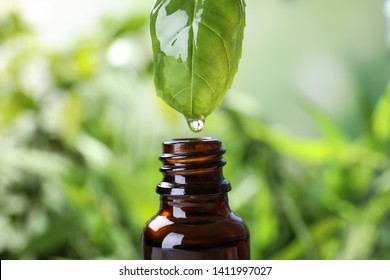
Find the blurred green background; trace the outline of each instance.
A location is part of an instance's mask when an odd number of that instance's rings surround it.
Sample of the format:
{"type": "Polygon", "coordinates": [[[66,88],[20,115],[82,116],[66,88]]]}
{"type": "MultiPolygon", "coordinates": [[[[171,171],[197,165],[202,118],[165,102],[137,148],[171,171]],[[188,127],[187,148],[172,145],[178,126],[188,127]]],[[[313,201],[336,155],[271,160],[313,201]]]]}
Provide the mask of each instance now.
{"type": "Polygon", "coordinates": [[[207,120],[205,129],[199,136],[190,132],[183,117],[162,103],[155,95],[148,24],[149,11],[153,2],[141,0],[105,1],[16,0],[0,2],[0,259],[141,259],[140,237],[143,225],[157,210],[159,201],[155,188],[161,177],[158,158],[161,152],[161,142],[170,138],[204,136],[220,138],[227,150],[224,172],[234,189],[229,193],[231,208],[246,221],[251,233],[251,253],[253,259],[390,259],[390,90],[386,91],[389,70],[386,11],[390,9],[380,0],[247,0],[247,26],[240,68],[233,86],[221,106],[207,120]]]}

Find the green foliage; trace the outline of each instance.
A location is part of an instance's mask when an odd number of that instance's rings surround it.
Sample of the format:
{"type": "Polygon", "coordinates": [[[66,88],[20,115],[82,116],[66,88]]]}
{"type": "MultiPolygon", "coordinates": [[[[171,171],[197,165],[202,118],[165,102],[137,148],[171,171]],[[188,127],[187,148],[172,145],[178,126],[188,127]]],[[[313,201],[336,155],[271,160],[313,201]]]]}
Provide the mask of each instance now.
{"type": "MultiPolygon", "coordinates": [[[[246,191],[251,194],[245,196],[246,201],[240,201],[238,210],[249,221],[252,235],[253,257],[257,259],[389,259],[389,244],[382,229],[389,227],[390,210],[389,206],[390,190],[388,181],[390,162],[387,156],[389,148],[389,141],[380,148],[373,139],[367,140],[365,135],[358,139],[349,139],[333,127],[329,133],[329,125],[322,126],[323,120],[319,119],[319,126],[324,128],[324,138],[320,140],[304,141],[277,133],[265,125],[242,112],[225,108],[227,114],[235,120],[232,129],[241,135],[245,135],[245,139],[235,139],[237,145],[245,148],[239,152],[247,157],[239,161],[243,171],[252,179],[237,186],[246,190],[233,190],[232,199],[239,200],[237,196],[246,191]],[[252,185],[258,185],[257,191],[252,185]]],[[[390,92],[386,92],[378,105],[379,112],[386,106],[390,92]]],[[[369,122],[373,124],[383,121],[375,117],[369,122]]],[[[388,120],[388,114],[381,115],[388,120]]]]}
{"type": "Polygon", "coordinates": [[[26,32],[27,31],[27,27],[26,26],[21,19],[16,13],[12,13],[3,19],[4,18],[0,18],[0,27],[1,25],[0,34],[0,42],[1,42],[11,37],[19,35],[26,32]]]}
{"type": "Polygon", "coordinates": [[[158,96],[162,98],[166,103],[181,113],[189,120],[203,120],[219,105],[232,83],[238,68],[241,53],[245,22],[245,10],[243,1],[231,0],[218,1],[208,0],[193,0],[189,1],[171,0],[157,0],[154,5],[151,16],[151,30],[155,67],[155,84],[158,96]]]}
{"type": "MultiPolygon", "coordinates": [[[[104,20],[104,26],[80,41],[71,50],[49,51],[38,44],[33,34],[23,29],[6,27],[11,22],[18,22],[18,26],[24,26],[20,17],[14,14],[0,23],[0,32],[3,36],[0,57],[0,253],[1,259],[137,259],[141,257],[140,237],[143,225],[157,211],[158,197],[153,190],[162,177],[158,173],[161,142],[179,135],[187,129],[154,98],[150,67],[152,59],[148,52],[141,53],[142,60],[134,64],[119,66],[111,65],[106,55],[119,43],[128,42],[135,49],[144,50],[147,36],[147,18],[104,20]]],[[[229,195],[232,209],[246,221],[251,233],[251,251],[253,259],[390,259],[390,161],[388,156],[390,148],[390,90],[388,89],[378,102],[374,112],[362,111],[362,120],[367,128],[365,133],[353,138],[343,131],[325,114],[309,103],[303,105],[323,134],[319,139],[299,139],[281,132],[258,117],[257,106],[237,106],[245,99],[254,104],[252,95],[244,93],[230,95],[208,121],[209,136],[221,138],[227,150],[224,174],[231,181],[233,189],[229,195]]]]}

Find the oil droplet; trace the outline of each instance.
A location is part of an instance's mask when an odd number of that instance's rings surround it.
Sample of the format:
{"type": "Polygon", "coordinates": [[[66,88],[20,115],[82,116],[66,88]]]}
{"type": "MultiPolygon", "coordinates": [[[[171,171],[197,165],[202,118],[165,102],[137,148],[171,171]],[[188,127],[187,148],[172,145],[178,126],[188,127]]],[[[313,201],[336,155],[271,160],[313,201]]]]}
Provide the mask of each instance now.
{"type": "Polygon", "coordinates": [[[189,127],[193,132],[197,133],[201,131],[203,131],[202,130],[204,126],[204,119],[188,119],[187,122],[189,127]]]}

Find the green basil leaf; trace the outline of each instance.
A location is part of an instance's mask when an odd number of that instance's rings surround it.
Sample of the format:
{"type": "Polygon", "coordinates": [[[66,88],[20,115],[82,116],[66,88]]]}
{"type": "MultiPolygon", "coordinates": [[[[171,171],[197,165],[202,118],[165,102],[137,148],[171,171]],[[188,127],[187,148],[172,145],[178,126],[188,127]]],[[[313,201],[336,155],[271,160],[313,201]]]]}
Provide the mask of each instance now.
{"type": "Polygon", "coordinates": [[[241,57],[243,36],[245,24],[245,5],[244,0],[156,0],[151,15],[151,32],[155,69],[155,85],[157,93],[166,103],[181,113],[189,120],[204,120],[221,102],[226,93],[230,88],[238,68],[239,61],[241,57]]]}

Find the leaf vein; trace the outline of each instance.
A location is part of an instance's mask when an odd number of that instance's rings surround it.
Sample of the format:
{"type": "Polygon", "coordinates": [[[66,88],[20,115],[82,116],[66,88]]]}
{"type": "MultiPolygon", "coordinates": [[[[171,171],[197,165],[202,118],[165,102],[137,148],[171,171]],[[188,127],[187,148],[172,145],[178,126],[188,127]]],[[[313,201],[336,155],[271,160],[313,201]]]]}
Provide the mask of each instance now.
{"type": "Polygon", "coordinates": [[[214,89],[206,79],[200,74],[196,72],[193,73],[198,77],[203,81],[204,81],[207,86],[212,90],[213,96],[215,91],[214,89]]]}
{"type": "Polygon", "coordinates": [[[200,25],[201,24],[205,27],[209,29],[213,33],[220,39],[224,48],[225,54],[227,59],[228,69],[229,74],[230,72],[230,60],[227,49],[225,42],[220,34],[217,32],[211,27],[207,24],[202,21],[200,21],[200,25]]]}
{"type": "Polygon", "coordinates": [[[172,96],[171,101],[170,103],[173,104],[174,99],[180,94],[185,91],[188,90],[192,89],[190,88],[192,87],[188,87],[184,88],[176,93],[172,96]]]}

